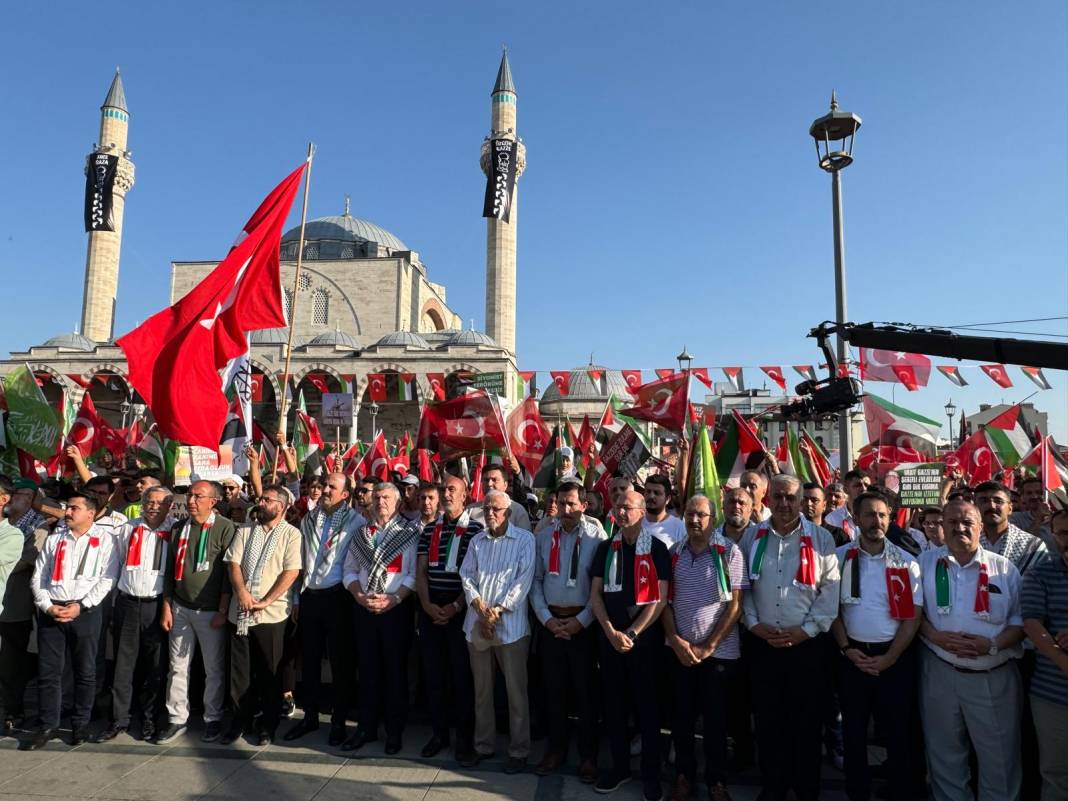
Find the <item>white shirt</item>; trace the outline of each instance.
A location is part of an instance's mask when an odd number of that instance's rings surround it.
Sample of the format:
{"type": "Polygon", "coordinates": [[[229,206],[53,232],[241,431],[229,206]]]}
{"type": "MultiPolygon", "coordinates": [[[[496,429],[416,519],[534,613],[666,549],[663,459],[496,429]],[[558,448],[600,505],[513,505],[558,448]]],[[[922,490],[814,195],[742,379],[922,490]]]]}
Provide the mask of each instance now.
{"type": "Polygon", "coordinates": [[[115,543],[115,556],[118,567],[118,580],[117,585],[119,591],[139,598],[148,598],[161,595],[164,588],[164,580],[170,560],[170,550],[169,533],[175,522],[173,518],[168,516],[158,529],[152,529],[139,517],[125,524],[118,529],[115,543]],[[128,564],[130,542],[137,527],[142,527],[140,552],[141,554],[140,565],[132,566],[128,564]],[[158,547],[160,556],[157,569],[156,553],[158,547]]]}
{"type": "Polygon", "coordinates": [[[643,518],[642,527],[653,536],[662,541],[669,550],[678,543],[686,540],[688,536],[684,522],[674,515],[668,514],[663,520],[655,522],[651,521],[647,517],[643,518]]]}
{"type": "Polygon", "coordinates": [[[301,523],[303,576],[300,591],[307,589],[320,590],[343,584],[347,586],[344,574],[345,557],[352,537],[367,522],[359,512],[350,509],[348,517],[337,532],[326,532],[332,516],[320,505],[306,514],[301,523]],[[330,537],[329,542],[324,539],[330,537]]]}
{"type": "MultiPolygon", "coordinates": [[[[927,621],[935,630],[967,633],[984,637],[992,641],[1009,626],[1022,626],[1023,622],[1020,597],[1021,579],[1018,570],[1008,559],[980,547],[970,562],[961,567],[944,546],[920,554],[920,561],[927,621]],[[950,586],[951,611],[947,614],[939,614],[936,597],[936,571],[938,559],[947,557],[950,586]],[[979,575],[979,566],[984,560],[987,564],[990,614],[990,620],[980,619],[973,610],[979,575]]],[[[924,644],[942,659],[954,665],[975,670],[989,670],[1023,654],[1020,645],[998,651],[996,655],[985,655],[975,658],[962,658],[945,651],[924,638],[924,644]]]]}
{"type": "Polygon", "coordinates": [[[31,585],[35,605],[43,612],[47,612],[53,601],[79,601],[88,609],[99,604],[113,588],[116,569],[113,558],[114,539],[109,528],[99,529],[95,523],[85,534],[75,538],[64,522],[60,522],[53,533],[47,537],[37,557],[31,585]],[[56,583],[52,581],[54,561],[60,541],[66,542],[62,576],[56,583]]]}
{"type": "Polygon", "coordinates": [[[527,601],[535,570],[535,538],[530,532],[509,523],[507,530],[499,537],[491,537],[487,530],[480,531],[470,542],[460,571],[461,580],[468,607],[464,624],[464,630],[468,641],[472,641],[472,633],[480,619],[471,604],[478,597],[487,607],[499,607],[503,610],[496,625],[496,636],[501,644],[509,644],[529,635],[530,631],[527,610],[527,601]]]}
{"type": "Polygon", "coordinates": [[[844,505],[836,509],[825,515],[824,522],[841,528],[852,541],[855,541],[857,536],[857,529],[855,521],[847,506],[848,505],[844,505]]]}
{"type": "MultiPolygon", "coordinates": [[[[849,637],[854,640],[867,643],[886,643],[893,640],[902,621],[895,620],[890,615],[886,575],[885,546],[883,552],[874,556],[858,547],[859,556],[854,569],[860,569],[861,598],[859,603],[840,603],[839,614],[849,637]]],[[[922,615],[923,593],[919,563],[908,553],[899,548],[900,555],[908,570],[910,578],[910,587],[917,616],[922,615]]],[[[856,546],[849,544],[836,548],[840,566],[844,568],[847,551],[856,546]]]]}
{"type": "MultiPolygon", "coordinates": [[[[391,572],[387,570],[382,594],[395,594],[403,587],[407,587],[413,594],[416,589],[416,571],[418,536],[401,552],[401,564],[398,572],[391,572]]],[[[368,583],[368,569],[357,569],[357,562],[350,548],[346,548],[343,572],[343,585],[348,588],[354,582],[358,582],[361,591],[365,591],[368,583]]]]}

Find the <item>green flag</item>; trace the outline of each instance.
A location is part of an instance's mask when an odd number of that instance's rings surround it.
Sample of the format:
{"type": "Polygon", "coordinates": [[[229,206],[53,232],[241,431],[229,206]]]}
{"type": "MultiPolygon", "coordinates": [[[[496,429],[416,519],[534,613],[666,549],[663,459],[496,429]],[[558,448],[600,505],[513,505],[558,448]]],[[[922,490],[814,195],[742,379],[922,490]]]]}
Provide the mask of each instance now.
{"type": "Polygon", "coordinates": [[[716,526],[722,520],[721,487],[713,451],[707,428],[701,423],[698,434],[693,441],[687,491],[688,497],[703,496],[710,500],[716,512],[716,526]]]}
{"type": "Polygon", "coordinates": [[[55,412],[45,398],[28,365],[22,365],[4,377],[4,388],[8,410],[6,425],[7,443],[9,447],[16,447],[32,455],[42,462],[54,455],[61,432],[61,424],[55,412]]]}

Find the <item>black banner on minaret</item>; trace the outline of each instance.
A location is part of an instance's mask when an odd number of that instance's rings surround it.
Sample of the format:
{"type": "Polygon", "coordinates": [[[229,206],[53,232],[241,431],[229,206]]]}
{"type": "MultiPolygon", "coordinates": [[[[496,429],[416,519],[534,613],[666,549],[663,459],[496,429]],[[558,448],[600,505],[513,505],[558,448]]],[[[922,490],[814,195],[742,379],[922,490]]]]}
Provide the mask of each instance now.
{"type": "Polygon", "coordinates": [[[490,159],[484,203],[483,217],[493,218],[508,223],[510,219],[517,173],[518,143],[511,139],[495,139],[490,141],[490,159]]]}
{"type": "Polygon", "coordinates": [[[113,189],[119,157],[102,153],[94,153],[89,156],[86,173],[84,220],[86,232],[115,230],[113,211],[113,189]]]}

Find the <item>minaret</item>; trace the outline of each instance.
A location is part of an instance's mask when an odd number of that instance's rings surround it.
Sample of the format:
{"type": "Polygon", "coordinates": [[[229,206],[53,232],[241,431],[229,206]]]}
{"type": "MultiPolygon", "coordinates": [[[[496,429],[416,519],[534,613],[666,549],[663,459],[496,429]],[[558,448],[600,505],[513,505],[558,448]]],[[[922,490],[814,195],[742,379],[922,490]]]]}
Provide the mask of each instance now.
{"type": "MultiPolygon", "coordinates": [[[[511,201],[510,222],[489,218],[487,222],[486,297],[486,332],[501,346],[514,355],[516,338],[516,246],[518,179],[525,169],[525,146],[519,141],[517,152],[517,185],[511,201]]],[[[502,56],[495,84],[491,93],[491,131],[481,149],[481,167],[488,175],[489,167],[489,140],[506,138],[517,140],[517,95],[506,50],[502,56]]]]}
{"type": "Polygon", "coordinates": [[[105,342],[113,338],[114,312],[117,288],[125,195],[134,185],[134,166],[127,151],[128,113],[122,80],[117,68],[116,73],[101,109],[99,141],[92,152],[118,156],[112,204],[115,231],[90,231],[88,236],[83,303],[80,332],[92,341],[105,342]]]}

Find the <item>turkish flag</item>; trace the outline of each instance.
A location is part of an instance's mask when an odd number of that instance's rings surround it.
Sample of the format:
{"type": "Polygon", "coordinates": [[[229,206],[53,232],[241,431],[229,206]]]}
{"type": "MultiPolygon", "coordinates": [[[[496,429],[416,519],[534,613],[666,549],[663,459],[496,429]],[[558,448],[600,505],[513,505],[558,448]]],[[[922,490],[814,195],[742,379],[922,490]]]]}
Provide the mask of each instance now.
{"type": "Polygon", "coordinates": [[[372,402],[383,402],[387,400],[386,379],[386,375],[382,373],[370,373],[368,376],[368,394],[372,402]]]}
{"type": "Polygon", "coordinates": [[[1002,364],[987,364],[980,365],[980,369],[987,374],[989,378],[1003,388],[1010,388],[1014,385],[1007,373],[1005,366],[1002,364]]]}
{"type": "Polygon", "coordinates": [[[1002,469],[1000,462],[990,446],[984,431],[980,429],[965,440],[956,450],[945,457],[946,466],[959,468],[968,479],[969,483],[973,485],[983,481],[992,480],[995,473],[1002,469]]]}
{"type": "Polygon", "coordinates": [[[903,364],[894,364],[891,368],[900,383],[904,385],[909,392],[918,390],[918,378],[914,367],[903,364]]]}
{"type": "Polygon", "coordinates": [[[251,402],[262,402],[263,398],[263,385],[264,375],[257,373],[252,373],[250,378],[251,390],[251,402]]]}
{"type": "Polygon", "coordinates": [[[676,374],[676,371],[670,368],[658,368],[653,372],[661,379],[667,379],[671,377],[676,374]]]}
{"type": "Polygon", "coordinates": [[[713,386],[713,383],[709,376],[708,367],[702,367],[700,368],[692,368],[690,371],[692,375],[703,383],[707,387],[712,390],[713,386]]]}
{"type": "Polygon", "coordinates": [[[660,379],[641,386],[633,391],[637,405],[620,412],[635,419],[650,421],[670,430],[682,433],[688,419],[689,393],[689,375],[679,374],[666,379],[660,379]]]}
{"type": "Polygon", "coordinates": [[[550,374],[561,396],[568,396],[570,388],[570,371],[550,371],[550,374]]]}
{"type": "Polygon", "coordinates": [[[125,452],[127,445],[123,432],[112,428],[98,413],[89,393],[85,392],[76,418],[64,440],[59,453],[49,459],[47,470],[52,473],[61,468],[65,474],[73,470],[73,465],[65,454],[66,447],[76,446],[83,459],[87,459],[93,454],[102,449],[109,451],[115,459],[121,459],[125,452]]]}
{"type": "Polygon", "coordinates": [[[786,389],[786,381],[780,366],[772,366],[761,366],[761,370],[767,374],[769,378],[770,378],[784,390],[786,389]]]}
{"type": "Polygon", "coordinates": [[[231,359],[248,352],[249,331],[287,326],[282,304],[279,265],[280,236],[304,171],[304,163],[276,186],[254,213],[238,236],[238,241],[217,267],[176,304],[155,314],[141,326],[116,341],[127,357],[130,382],[151,408],[161,434],[182,443],[218,449],[229,405],[221,384],[220,372],[231,359]]]}
{"type": "Polygon", "coordinates": [[[320,373],[309,373],[304,378],[322,394],[328,393],[329,390],[325,375],[320,373]]]}
{"type": "Polygon", "coordinates": [[[357,477],[357,479],[372,476],[382,481],[389,481],[389,466],[390,460],[385,442],[384,434],[380,431],[374,441],[359,461],[351,461],[346,471],[348,475],[357,477]]]}
{"type": "MultiPolygon", "coordinates": [[[[915,608],[911,585],[911,576],[907,567],[887,567],[885,573],[890,617],[895,620],[909,620],[915,618],[915,608]]],[[[858,564],[855,569],[860,569],[858,564]]]]}
{"type": "Polygon", "coordinates": [[[507,428],[512,452],[518,462],[532,475],[536,474],[541,462],[545,447],[549,440],[550,434],[540,414],[537,401],[529,397],[512,411],[507,420],[507,428]]]}
{"type": "Polygon", "coordinates": [[[927,385],[931,369],[931,360],[926,356],[919,354],[885,350],[859,348],[859,376],[861,380],[904,383],[911,391],[917,387],[927,385]],[[897,368],[907,367],[912,369],[912,374],[905,374],[914,380],[912,388],[902,377],[901,371],[897,368]]]}
{"type": "Polygon", "coordinates": [[[628,389],[632,394],[642,385],[642,379],[641,370],[622,370],[621,374],[625,381],[628,389]]]}
{"type": "Polygon", "coordinates": [[[478,454],[484,451],[502,449],[506,446],[505,424],[498,406],[486,390],[478,389],[452,399],[428,405],[423,409],[416,446],[438,452],[445,458],[468,454],[478,454]]]}
{"type": "Polygon", "coordinates": [[[579,432],[573,441],[576,448],[581,457],[584,467],[589,468],[593,463],[595,455],[593,449],[596,440],[592,426],[588,414],[585,414],[579,432]]]}
{"type": "Polygon", "coordinates": [[[445,373],[427,373],[426,375],[432,392],[434,400],[445,400],[445,373]]]}

